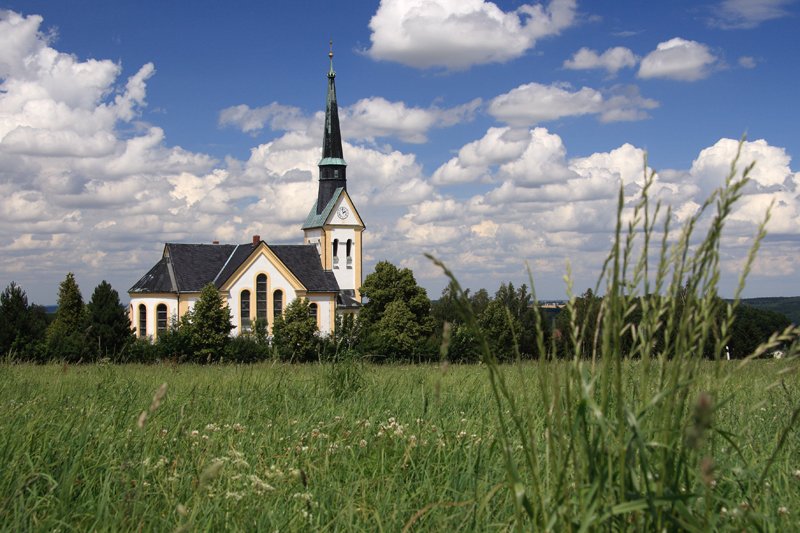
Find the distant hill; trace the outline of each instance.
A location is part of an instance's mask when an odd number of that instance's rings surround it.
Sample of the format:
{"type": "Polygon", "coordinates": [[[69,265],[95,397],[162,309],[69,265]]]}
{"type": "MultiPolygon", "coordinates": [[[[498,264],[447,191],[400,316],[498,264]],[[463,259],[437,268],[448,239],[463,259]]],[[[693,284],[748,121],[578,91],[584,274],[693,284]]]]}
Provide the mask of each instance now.
{"type": "Polygon", "coordinates": [[[800,296],[792,297],[776,297],[754,298],[743,298],[741,301],[742,304],[754,307],[760,309],[774,311],[782,314],[786,316],[795,324],[800,324],[800,296]]]}

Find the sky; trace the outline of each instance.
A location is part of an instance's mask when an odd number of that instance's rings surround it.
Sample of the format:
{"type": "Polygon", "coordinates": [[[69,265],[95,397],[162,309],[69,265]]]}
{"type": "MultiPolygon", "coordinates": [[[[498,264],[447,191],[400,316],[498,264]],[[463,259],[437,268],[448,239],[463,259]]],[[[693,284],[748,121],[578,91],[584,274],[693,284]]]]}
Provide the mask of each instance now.
{"type": "Polygon", "coordinates": [[[0,1],[0,285],[18,282],[33,303],[53,304],[66,273],[74,272],[87,301],[98,282],[107,279],[127,302],[127,291],[161,256],[164,242],[249,242],[255,233],[274,244],[302,243],[301,225],[316,198],[330,40],[332,44],[349,191],[364,221],[364,272],[382,259],[410,268],[432,298],[438,297],[447,280],[424,254],[442,258],[465,286],[494,292],[501,282],[528,283],[528,266],[540,299],[565,299],[568,262],[576,293],[594,286],[613,236],[619,187],[624,187],[627,210],[642,189],[644,157],[657,173],[650,195],[671,207],[673,227],[688,219],[724,180],[743,134],[742,163],[756,162],[751,179],[725,227],[720,294],[732,296],[753,236],[772,201],[768,233],[747,284],[746,296],[800,295],[800,141],[798,0],[728,0],[649,2],[422,0],[262,2],[50,1],[0,1]]]}

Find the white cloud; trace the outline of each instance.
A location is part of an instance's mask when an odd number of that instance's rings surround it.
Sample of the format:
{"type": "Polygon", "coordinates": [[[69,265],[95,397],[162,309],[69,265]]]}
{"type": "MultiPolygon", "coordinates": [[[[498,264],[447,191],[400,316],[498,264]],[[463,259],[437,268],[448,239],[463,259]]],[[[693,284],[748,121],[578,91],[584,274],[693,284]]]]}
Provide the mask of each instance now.
{"type": "Polygon", "coordinates": [[[656,49],[648,54],[642,59],[638,74],[639,78],[664,78],[685,81],[694,81],[708,77],[711,68],[719,60],[710,51],[707,45],[697,42],[676,37],[667,41],[659,43],[656,49]]]}
{"type": "MultiPolygon", "coordinates": [[[[427,141],[427,133],[430,129],[447,127],[471,120],[482,101],[479,97],[467,103],[450,108],[441,108],[434,106],[428,108],[410,107],[403,102],[392,102],[380,97],[372,97],[359,100],[351,106],[339,108],[340,122],[349,139],[374,141],[378,137],[395,137],[408,143],[422,143],[427,141]]],[[[305,116],[299,108],[273,103],[255,109],[243,104],[224,109],[219,113],[219,126],[234,126],[246,133],[256,133],[268,126],[274,131],[303,131],[307,133],[317,132],[321,129],[324,118],[323,112],[318,112],[311,116],[305,116]]]]}
{"type": "Polygon", "coordinates": [[[442,67],[453,70],[464,69],[473,65],[507,61],[520,56],[533,47],[538,39],[557,34],[573,24],[576,9],[574,0],[551,0],[547,6],[524,4],[512,12],[505,12],[494,3],[481,0],[383,0],[370,22],[372,46],[365,52],[374,59],[394,61],[418,68],[442,67]]]}
{"type": "Polygon", "coordinates": [[[738,64],[742,67],[747,69],[751,69],[757,67],[757,62],[755,58],[751,56],[741,56],[738,60],[738,64]]]}
{"type": "Polygon", "coordinates": [[[618,47],[610,48],[601,54],[599,54],[594,50],[584,47],[574,54],[572,58],[563,63],[564,68],[575,70],[595,69],[600,68],[604,69],[610,74],[615,74],[621,69],[626,67],[631,68],[637,64],[638,59],[630,49],[623,47],[618,47]]]}
{"type": "Polygon", "coordinates": [[[621,86],[612,88],[606,96],[598,90],[585,87],[573,92],[568,84],[545,85],[533,82],[515,88],[507,93],[497,96],[489,103],[488,112],[497,119],[514,126],[527,126],[570,116],[597,115],[602,122],[640,120],[648,117],[646,110],[655,108],[659,105],[657,101],[642,97],[634,86],[621,86]]]}
{"type": "Polygon", "coordinates": [[[764,22],[787,16],[789,12],[787,7],[793,0],[725,0],[711,8],[714,12],[710,21],[712,26],[728,29],[748,29],[756,27],[764,22]]]}

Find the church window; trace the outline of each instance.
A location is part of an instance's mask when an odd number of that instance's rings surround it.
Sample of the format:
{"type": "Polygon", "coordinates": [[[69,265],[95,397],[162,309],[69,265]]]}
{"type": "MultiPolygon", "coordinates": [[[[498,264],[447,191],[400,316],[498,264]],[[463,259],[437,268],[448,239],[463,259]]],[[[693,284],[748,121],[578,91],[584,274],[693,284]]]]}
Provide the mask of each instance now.
{"type": "Polygon", "coordinates": [[[139,337],[145,337],[147,333],[147,314],[146,307],[143,303],[138,306],[139,316],[139,337]]]}
{"type": "Polygon", "coordinates": [[[167,331],[167,306],[163,303],[158,305],[156,309],[157,327],[157,334],[167,331]]]}
{"type": "Polygon", "coordinates": [[[353,242],[351,238],[346,241],[346,259],[347,267],[348,269],[352,269],[353,258],[352,255],[352,246],[353,242]]]}
{"type": "Polygon", "coordinates": [[[240,298],[240,306],[241,326],[244,331],[249,331],[251,326],[250,305],[250,290],[242,290],[240,298]]]}
{"type": "Polygon", "coordinates": [[[283,304],[283,293],[280,289],[273,292],[273,320],[282,314],[283,304]]]}
{"type": "Polygon", "coordinates": [[[317,313],[318,307],[316,303],[311,303],[309,306],[309,316],[313,318],[316,323],[317,319],[317,313]]]}
{"type": "Polygon", "coordinates": [[[256,279],[256,319],[266,321],[267,317],[267,276],[264,274],[259,274],[256,279]]]}

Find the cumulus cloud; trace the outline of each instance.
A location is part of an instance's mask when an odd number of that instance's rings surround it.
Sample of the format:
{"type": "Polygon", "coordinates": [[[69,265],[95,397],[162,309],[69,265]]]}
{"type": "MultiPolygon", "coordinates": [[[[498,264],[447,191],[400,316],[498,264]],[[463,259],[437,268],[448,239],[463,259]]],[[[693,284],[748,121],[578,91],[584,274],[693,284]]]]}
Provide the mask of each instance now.
{"type": "Polygon", "coordinates": [[[474,65],[507,61],[520,56],[535,45],[538,39],[558,34],[574,23],[576,6],[574,0],[551,0],[547,6],[540,4],[523,4],[514,11],[505,12],[494,3],[481,0],[383,0],[369,24],[371,31],[371,46],[366,52],[372,59],[393,61],[418,68],[442,67],[453,70],[464,69],[474,65]]]}
{"type": "Polygon", "coordinates": [[[567,60],[563,64],[564,68],[575,70],[598,69],[604,69],[610,74],[615,74],[621,69],[626,67],[631,68],[637,64],[638,59],[630,49],[623,47],[618,47],[610,48],[601,54],[599,54],[594,50],[584,47],[574,54],[572,58],[567,60]]]}
{"type": "Polygon", "coordinates": [[[710,25],[724,29],[750,29],[758,26],[764,22],[784,17],[789,14],[787,7],[793,0],[725,0],[711,8],[713,12],[710,25]]]}
{"type": "Polygon", "coordinates": [[[655,100],[642,97],[634,86],[621,86],[612,88],[604,94],[598,90],[586,87],[574,91],[568,84],[545,85],[533,82],[515,88],[507,93],[497,96],[489,102],[488,111],[493,117],[514,126],[526,126],[571,116],[596,115],[604,122],[639,120],[649,117],[646,110],[656,108],[659,104],[655,100]]]}
{"type": "MultiPolygon", "coordinates": [[[[490,128],[482,138],[464,145],[457,155],[433,173],[435,186],[454,186],[474,175],[486,183],[484,191],[463,200],[437,189],[435,198],[409,208],[403,219],[404,227],[424,226],[426,233],[435,234],[433,227],[442,232],[439,240],[422,244],[409,238],[401,245],[434,253],[454,268],[465,285],[487,287],[486,279],[526,279],[522,261],[528,260],[540,282],[557,283],[567,258],[572,260],[574,276],[589,283],[603,259],[614,230],[618,192],[623,186],[625,206],[623,217],[630,217],[630,206],[643,188],[645,151],[628,143],[609,151],[571,158],[561,137],[541,127],[530,129],[490,128]]],[[[792,171],[787,151],[758,140],[743,143],[740,162],[756,161],[751,179],[726,226],[725,265],[739,265],[768,206],[774,201],[768,229],[774,237],[763,245],[774,264],[771,268],[761,263],[765,275],[796,275],[797,267],[785,260],[788,249],[794,255],[800,242],[800,173],[792,171]]],[[[738,148],[738,140],[724,139],[701,151],[689,170],[669,169],[657,173],[648,193],[671,207],[675,223],[680,223],[696,213],[709,193],[723,183],[738,148]]]]}
{"type": "MultiPolygon", "coordinates": [[[[427,139],[427,133],[430,129],[447,127],[472,120],[482,101],[478,98],[464,104],[450,108],[441,108],[434,106],[424,108],[407,106],[404,102],[392,102],[380,97],[372,97],[359,100],[351,106],[339,108],[340,121],[349,138],[370,141],[383,137],[394,137],[409,143],[424,143],[427,139]]],[[[243,104],[224,109],[219,113],[219,126],[232,126],[249,133],[257,133],[268,125],[272,130],[295,131],[319,131],[324,117],[321,111],[311,116],[305,116],[299,108],[273,103],[255,109],[243,104]]]]}
{"type": "Polygon", "coordinates": [[[708,76],[712,67],[717,63],[718,58],[712,54],[706,45],[698,42],[676,37],[667,41],[659,43],[656,48],[642,59],[638,73],[639,78],[663,78],[684,81],[694,81],[702,79],[708,76]]]}

